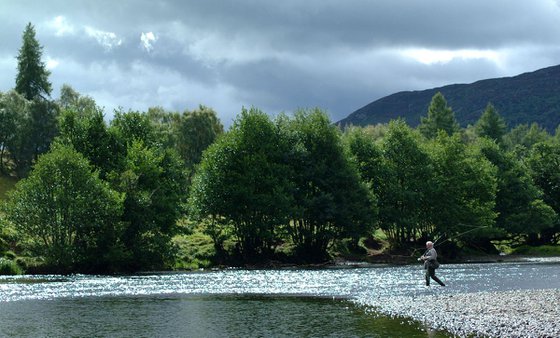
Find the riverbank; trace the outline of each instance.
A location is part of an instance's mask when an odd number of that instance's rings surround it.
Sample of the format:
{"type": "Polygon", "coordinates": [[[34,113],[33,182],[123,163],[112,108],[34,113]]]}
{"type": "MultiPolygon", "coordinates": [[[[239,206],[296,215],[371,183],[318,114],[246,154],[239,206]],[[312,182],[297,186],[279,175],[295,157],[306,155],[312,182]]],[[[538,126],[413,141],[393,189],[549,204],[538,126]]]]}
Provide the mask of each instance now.
{"type": "Polygon", "coordinates": [[[540,290],[526,290],[481,292],[458,294],[438,294],[438,287],[431,286],[432,294],[410,297],[392,297],[386,301],[376,302],[380,305],[375,310],[388,316],[409,318],[420,322],[433,329],[444,330],[461,337],[472,336],[503,337],[560,337],[560,324],[558,320],[560,316],[560,289],[540,290]]]}

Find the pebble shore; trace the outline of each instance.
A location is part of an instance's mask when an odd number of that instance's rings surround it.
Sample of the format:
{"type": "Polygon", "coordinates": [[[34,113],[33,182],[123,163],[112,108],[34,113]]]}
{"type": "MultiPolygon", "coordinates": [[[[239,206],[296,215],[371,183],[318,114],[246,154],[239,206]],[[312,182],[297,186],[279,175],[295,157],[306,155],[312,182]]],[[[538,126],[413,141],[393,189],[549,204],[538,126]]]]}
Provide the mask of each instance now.
{"type": "Polygon", "coordinates": [[[454,335],[462,337],[470,336],[497,337],[560,337],[560,289],[548,290],[525,290],[452,294],[440,294],[424,295],[413,297],[395,297],[377,302],[376,311],[392,316],[407,317],[420,322],[433,329],[440,330],[445,330],[454,335]]]}

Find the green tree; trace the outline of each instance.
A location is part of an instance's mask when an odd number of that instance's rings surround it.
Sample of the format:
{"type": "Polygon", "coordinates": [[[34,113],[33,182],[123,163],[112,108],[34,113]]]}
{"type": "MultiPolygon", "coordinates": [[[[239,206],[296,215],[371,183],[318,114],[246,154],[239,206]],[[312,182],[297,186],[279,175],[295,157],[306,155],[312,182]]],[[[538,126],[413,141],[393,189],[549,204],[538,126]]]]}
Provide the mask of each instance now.
{"type": "Polygon", "coordinates": [[[186,198],[187,182],[183,163],[174,149],[164,148],[156,125],[153,120],[153,116],[143,113],[131,111],[127,112],[117,111],[108,130],[109,134],[109,145],[112,151],[110,173],[106,176],[116,190],[125,193],[123,220],[125,227],[122,239],[124,256],[121,262],[122,269],[132,271],[140,269],[161,269],[171,264],[174,255],[171,237],[177,234],[179,230],[176,222],[183,212],[183,204],[186,198]]]}
{"type": "Polygon", "coordinates": [[[358,170],[353,166],[344,150],[339,131],[330,121],[327,115],[319,109],[297,111],[290,125],[292,150],[289,156],[292,169],[293,180],[296,188],[294,192],[295,202],[295,209],[289,229],[293,241],[300,257],[313,261],[326,259],[327,249],[335,239],[351,238],[356,246],[359,238],[372,232],[376,219],[375,197],[361,179],[358,170]]]}
{"type": "Polygon", "coordinates": [[[7,217],[21,233],[30,240],[32,251],[45,258],[47,264],[62,272],[76,271],[106,270],[110,264],[108,255],[116,243],[119,234],[118,219],[122,211],[122,196],[112,190],[93,172],[86,159],[71,147],[56,144],[50,152],[40,157],[29,177],[20,181],[10,195],[5,210],[7,217]]]}
{"type": "Polygon", "coordinates": [[[177,148],[177,139],[178,139],[176,130],[180,120],[180,114],[175,112],[167,112],[161,107],[150,107],[146,114],[154,129],[159,145],[164,148],[177,148]]]}
{"type": "Polygon", "coordinates": [[[30,169],[34,158],[35,153],[33,145],[33,134],[31,111],[33,104],[20,94],[14,91],[10,91],[3,96],[1,104],[2,125],[3,137],[3,148],[4,154],[8,153],[10,165],[5,168],[9,172],[13,171],[18,177],[25,177],[30,169]]]}
{"type": "Polygon", "coordinates": [[[479,120],[477,122],[475,128],[477,135],[483,137],[487,137],[493,140],[499,144],[502,142],[502,139],[506,132],[506,125],[505,121],[499,114],[491,103],[489,103],[486,108],[479,120]]]}
{"type": "Polygon", "coordinates": [[[237,151],[236,140],[229,131],[219,140],[211,145],[203,154],[201,162],[193,177],[189,197],[189,216],[193,219],[204,225],[204,232],[212,238],[218,259],[224,258],[226,254],[224,247],[225,240],[233,236],[234,223],[232,219],[234,212],[229,210],[235,207],[235,201],[231,198],[230,187],[231,176],[227,173],[233,169],[233,173],[237,172],[233,164],[237,151]]]}
{"type": "Polygon", "coordinates": [[[183,212],[183,203],[186,197],[186,182],[183,165],[178,156],[173,150],[146,147],[141,140],[137,140],[128,145],[127,151],[122,170],[110,173],[109,179],[115,189],[125,195],[123,217],[124,229],[121,239],[123,246],[123,254],[120,258],[121,269],[129,271],[136,271],[140,269],[159,269],[167,267],[173,259],[173,254],[171,238],[178,233],[177,220],[183,212]]]}
{"type": "MultiPolygon", "coordinates": [[[[16,85],[15,90],[31,102],[29,113],[29,118],[27,126],[19,129],[18,132],[24,132],[20,139],[29,143],[25,148],[30,147],[33,155],[33,160],[36,160],[39,155],[48,151],[50,144],[57,133],[56,124],[56,120],[58,112],[58,106],[48,100],[51,92],[51,85],[47,78],[50,74],[45,65],[41,60],[42,52],[42,47],[35,38],[35,29],[30,22],[23,33],[23,41],[17,57],[18,63],[18,72],[16,78],[16,85]]],[[[26,174],[28,168],[24,167],[19,168],[20,174],[26,174]]]]}
{"type": "Polygon", "coordinates": [[[447,102],[440,91],[433,96],[427,113],[427,117],[421,117],[421,123],[418,128],[423,135],[427,138],[436,138],[438,131],[442,130],[449,135],[459,131],[459,126],[455,118],[454,113],[450,107],[448,107],[447,102]]]}
{"type": "Polygon", "coordinates": [[[42,53],[42,47],[36,39],[34,26],[29,22],[23,33],[22,44],[17,57],[18,63],[18,71],[16,79],[16,85],[15,90],[24,96],[27,100],[44,99],[50,96],[51,90],[51,84],[48,80],[50,73],[47,69],[45,63],[41,61],[42,53]]]}
{"type": "Polygon", "coordinates": [[[208,146],[214,142],[219,135],[223,133],[223,127],[214,111],[208,107],[200,106],[199,108],[191,112],[186,111],[181,117],[177,129],[177,148],[183,160],[189,169],[200,162],[202,153],[208,146]]]}
{"type": "Polygon", "coordinates": [[[239,252],[245,260],[252,261],[270,257],[278,240],[279,227],[287,223],[290,209],[293,204],[292,187],[289,178],[290,168],[283,156],[288,150],[279,136],[279,132],[268,116],[259,110],[253,108],[249,110],[244,109],[235,121],[229,132],[212,144],[204,154],[199,169],[193,179],[193,184],[190,200],[194,213],[198,219],[208,219],[209,226],[206,230],[212,237],[218,250],[222,250],[221,243],[225,235],[231,234],[237,242],[239,252]]]}
{"type": "Polygon", "coordinates": [[[80,95],[69,86],[65,85],[61,91],[61,97],[59,101],[62,111],[58,119],[59,139],[63,143],[72,145],[78,151],[84,155],[94,166],[100,170],[100,177],[105,178],[108,173],[119,168],[121,159],[118,157],[124,157],[124,145],[121,150],[114,134],[110,133],[104,119],[102,108],[98,107],[94,100],[89,97],[80,95]]]}
{"type": "Polygon", "coordinates": [[[522,158],[527,156],[531,148],[537,143],[548,141],[551,137],[545,129],[541,127],[536,123],[532,123],[530,126],[527,124],[522,124],[515,127],[508,133],[504,137],[504,144],[506,149],[515,151],[519,158],[522,158]]]}
{"type": "Polygon", "coordinates": [[[125,170],[126,165],[125,160],[127,156],[127,150],[133,143],[140,142],[146,147],[152,149],[161,148],[161,144],[156,126],[152,122],[147,114],[135,111],[131,111],[125,112],[120,109],[115,112],[114,118],[111,121],[108,130],[109,138],[109,145],[111,153],[108,163],[110,168],[117,172],[121,172],[125,170]]]}
{"type": "MultiPolygon", "coordinates": [[[[534,145],[529,154],[527,162],[531,170],[531,174],[535,183],[543,191],[543,201],[549,206],[553,208],[557,215],[560,215],[560,169],[560,143],[554,142],[542,142],[534,145]]],[[[541,232],[541,242],[546,243],[555,243],[558,239],[558,233],[560,233],[560,221],[557,217],[554,225],[551,229],[541,232]]]]}
{"type": "Polygon", "coordinates": [[[343,135],[343,141],[350,154],[350,157],[357,167],[363,180],[368,183],[373,187],[379,187],[382,183],[380,178],[386,176],[383,157],[383,153],[380,145],[376,141],[376,137],[370,133],[369,128],[353,127],[348,129],[347,129],[343,135]]]}
{"type": "Polygon", "coordinates": [[[492,249],[488,242],[495,233],[493,228],[496,216],[494,211],[496,190],[496,169],[480,152],[476,147],[467,145],[462,142],[458,133],[451,136],[440,132],[437,138],[428,145],[430,157],[433,163],[433,172],[435,177],[431,190],[430,219],[434,227],[434,232],[438,238],[452,238],[459,236],[454,241],[462,241],[472,244],[476,243],[480,249],[492,249]]]}
{"type": "Polygon", "coordinates": [[[160,143],[157,136],[157,132],[153,123],[152,123],[148,114],[134,111],[123,112],[122,110],[116,111],[113,119],[110,125],[110,130],[121,144],[121,149],[124,150],[129,145],[137,141],[142,141],[147,147],[158,147],[160,143]]]}
{"type": "Polygon", "coordinates": [[[343,136],[343,142],[347,150],[350,161],[353,162],[359,173],[362,181],[368,186],[374,198],[375,204],[376,219],[373,225],[379,225],[377,218],[377,213],[383,202],[377,195],[381,191],[380,187],[385,183],[383,178],[389,177],[387,169],[384,163],[383,153],[379,141],[378,127],[374,129],[370,128],[353,127],[346,130],[343,136]]]}
{"type": "Polygon", "coordinates": [[[497,227],[503,229],[508,233],[514,235],[529,235],[534,236],[553,226],[556,215],[553,209],[542,201],[542,192],[535,185],[531,177],[528,169],[511,153],[507,153],[502,150],[493,142],[486,140],[482,140],[480,147],[483,154],[497,169],[497,180],[496,203],[495,210],[497,215],[496,222],[497,227]]]}
{"type": "MultiPolygon", "coordinates": [[[[9,164],[10,157],[14,157],[19,158],[19,154],[17,146],[19,143],[21,135],[18,134],[18,130],[22,127],[28,116],[30,103],[21,95],[14,91],[10,91],[6,93],[0,93],[0,171],[4,174],[8,174],[14,169],[9,164]]],[[[17,161],[12,161],[13,165],[17,161]]]]}
{"type": "Polygon", "coordinates": [[[30,128],[29,141],[33,150],[33,160],[36,161],[39,155],[48,151],[51,143],[58,133],[58,127],[57,120],[59,113],[59,107],[54,102],[45,100],[34,100],[31,102],[30,113],[30,128]]]}
{"type": "Polygon", "coordinates": [[[95,112],[101,112],[104,110],[100,107],[98,107],[94,99],[88,96],[84,96],[79,93],[73,89],[70,85],[63,84],[60,91],[60,97],[57,102],[61,110],[70,110],[75,112],[80,115],[89,115],[95,112]]]}
{"type": "Polygon", "coordinates": [[[431,162],[427,152],[422,147],[420,135],[409,127],[403,120],[397,120],[389,123],[388,133],[381,143],[382,159],[382,169],[375,181],[373,188],[378,197],[380,227],[385,231],[393,245],[397,247],[407,245],[411,241],[416,241],[432,230],[429,223],[427,212],[430,194],[430,189],[433,185],[433,171],[431,162]]]}

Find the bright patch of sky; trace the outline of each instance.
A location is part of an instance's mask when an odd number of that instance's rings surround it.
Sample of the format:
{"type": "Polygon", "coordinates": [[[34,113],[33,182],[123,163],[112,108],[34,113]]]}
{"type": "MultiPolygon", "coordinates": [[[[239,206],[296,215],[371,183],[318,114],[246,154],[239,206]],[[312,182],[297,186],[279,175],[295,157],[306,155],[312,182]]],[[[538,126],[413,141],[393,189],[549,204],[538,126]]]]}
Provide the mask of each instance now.
{"type": "Polygon", "coordinates": [[[116,35],[116,34],[112,32],[108,32],[96,29],[89,26],[85,26],[85,31],[88,36],[94,38],[99,44],[105,48],[105,50],[109,51],[118,46],[122,45],[123,40],[116,35]]]}
{"type": "Polygon", "coordinates": [[[47,23],[48,26],[55,31],[55,35],[59,36],[63,36],[67,34],[73,34],[75,30],[73,25],[69,23],[67,19],[63,16],[57,16],[47,23]]]}
{"type": "Polygon", "coordinates": [[[46,65],[47,69],[51,70],[55,68],[59,65],[59,61],[56,60],[52,58],[48,57],[47,58],[46,65]]]}
{"type": "Polygon", "coordinates": [[[407,49],[401,52],[405,57],[413,59],[418,62],[428,65],[437,64],[444,64],[458,59],[463,60],[482,59],[491,61],[499,65],[501,58],[500,53],[492,50],[477,50],[471,49],[449,50],[439,50],[416,48],[412,49],[407,49]]]}
{"type": "Polygon", "coordinates": [[[153,48],[153,43],[157,41],[157,38],[154,33],[150,31],[151,32],[144,33],[144,31],[141,35],[140,39],[143,47],[146,51],[150,52],[153,48]]]}

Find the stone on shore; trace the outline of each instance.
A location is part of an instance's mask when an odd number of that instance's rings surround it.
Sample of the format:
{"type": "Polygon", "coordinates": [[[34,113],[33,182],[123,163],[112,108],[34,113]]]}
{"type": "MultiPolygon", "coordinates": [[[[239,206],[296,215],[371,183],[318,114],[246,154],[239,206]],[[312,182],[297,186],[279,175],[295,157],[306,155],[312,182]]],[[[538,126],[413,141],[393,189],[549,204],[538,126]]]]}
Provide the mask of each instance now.
{"type": "Polygon", "coordinates": [[[423,295],[412,297],[387,297],[387,299],[378,299],[373,303],[378,312],[392,316],[407,317],[423,323],[433,329],[442,329],[458,336],[518,337],[560,337],[560,288],[549,290],[525,290],[490,292],[483,292],[456,294],[441,294],[423,295]]]}

